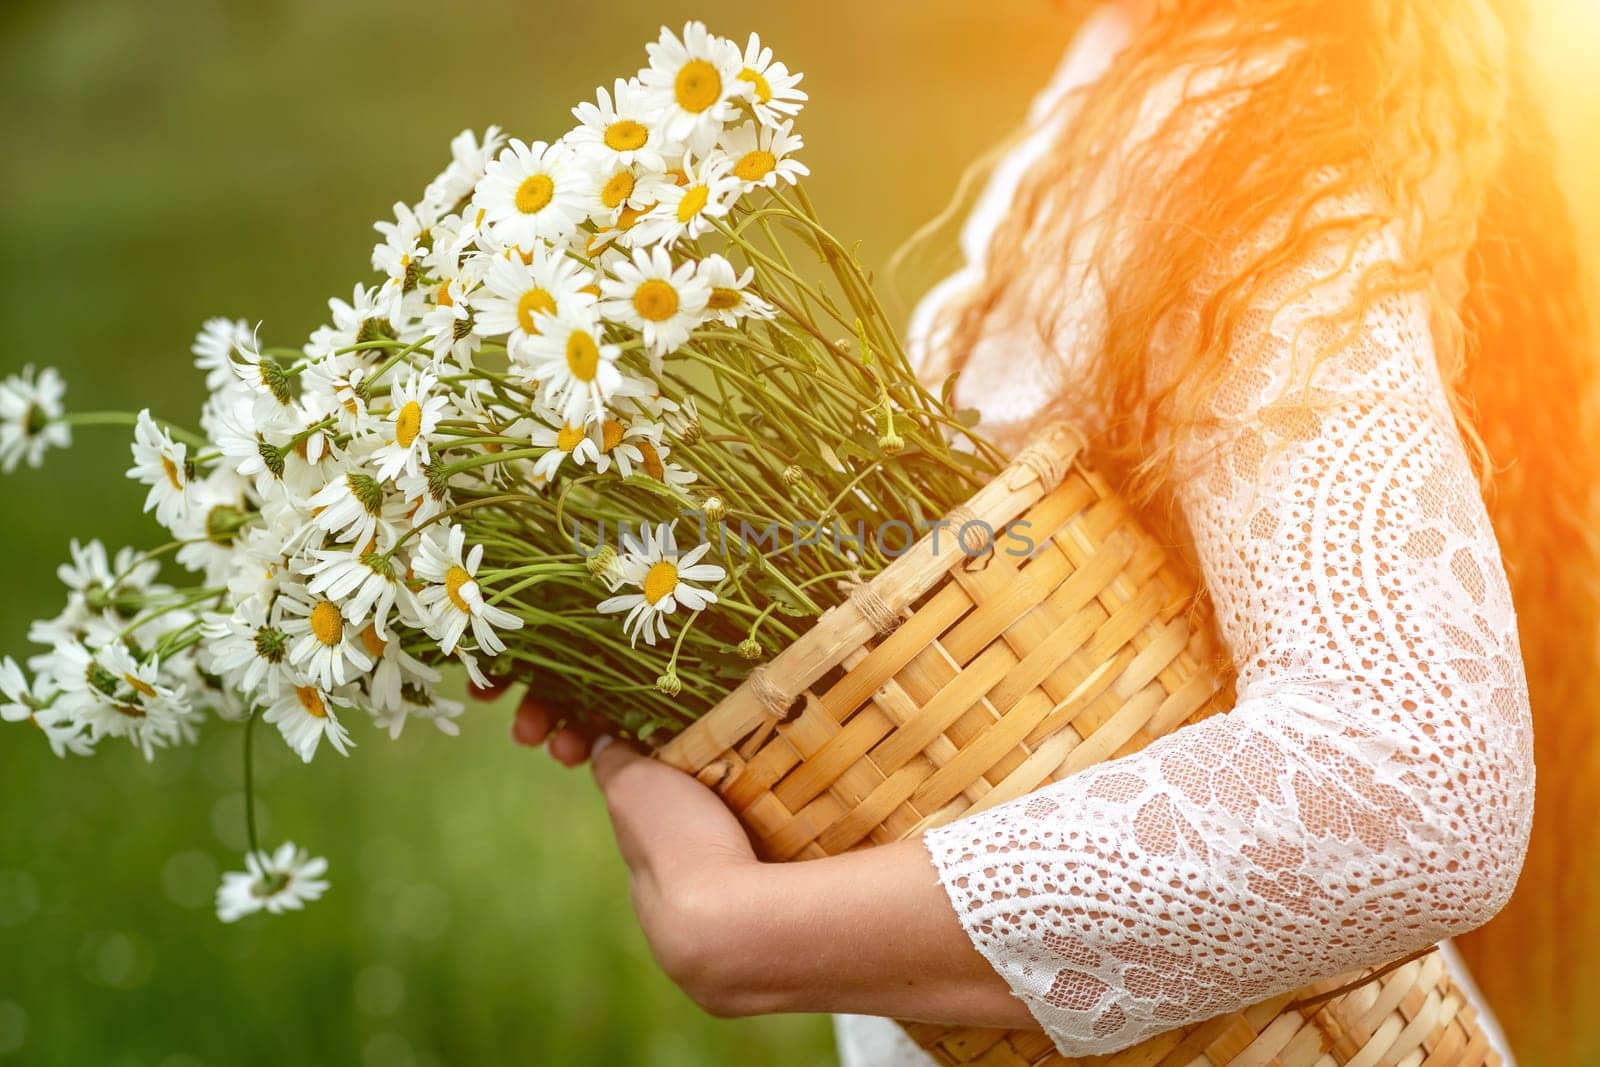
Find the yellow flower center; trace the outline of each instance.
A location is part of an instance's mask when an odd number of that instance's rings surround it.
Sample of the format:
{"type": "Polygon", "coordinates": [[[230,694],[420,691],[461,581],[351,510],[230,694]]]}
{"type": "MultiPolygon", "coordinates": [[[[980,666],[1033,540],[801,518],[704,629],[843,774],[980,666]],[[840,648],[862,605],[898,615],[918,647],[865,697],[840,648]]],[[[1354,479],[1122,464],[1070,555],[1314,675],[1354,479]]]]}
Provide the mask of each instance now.
{"type": "Polygon", "coordinates": [[[449,281],[447,280],[439,285],[436,292],[435,301],[436,305],[442,307],[451,307],[455,304],[449,292],[449,281]]]}
{"type": "Polygon", "coordinates": [[[296,695],[304,710],[315,718],[327,718],[327,710],[325,705],[316,689],[308,686],[296,687],[296,695]]]}
{"type": "Polygon", "coordinates": [[[643,591],[646,601],[653,605],[658,603],[664,598],[674,592],[678,581],[678,573],[676,564],[664,560],[653,565],[647,573],[643,583],[643,591]]]}
{"type": "Polygon", "coordinates": [[[770,84],[761,73],[747,67],[740,71],[737,76],[739,80],[749,83],[754,87],[756,101],[764,104],[770,102],[772,95],[772,90],[770,84]]]}
{"type": "Polygon", "coordinates": [[[648,475],[658,480],[664,480],[664,465],[658,452],[648,440],[642,440],[637,443],[642,456],[641,466],[648,475]]]}
{"type": "Polygon", "coordinates": [[[709,187],[705,185],[696,185],[686,191],[681,199],[677,209],[677,217],[680,222],[687,222],[701,213],[707,204],[709,196],[709,187]]]}
{"type": "Polygon", "coordinates": [[[183,486],[180,471],[172,460],[165,455],[161,455],[161,462],[165,473],[173,489],[182,492],[183,486]]]}
{"type": "Polygon", "coordinates": [[[621,443],[625,432],[624,426],[616,420],[605,420],[602,425],[602,450],[608,454],[621,443]]]}
{"type": "Polygon", "coordinates": [[[125,673],[122,677],[127,684],[147,698],[155,698],[157,694],[154,688],[148,683],[131,673],[125,673]]]}
{"type": "Polygon", "coordinates": [[[556,309],[556,302],[552,294],[542,287],[535,287],[526,291],[519,299],[517,307],[517,317],[519,325],[524,332],[530,334],[537,334],[534,317],[539,314],[553,314],[556,309]]]}
{"type": "Polygon", "coordinates": [[[566,362],[573,379],[587,383],[593,381],[597,373],[600,356],[599,348],[591,335],[587,331],[579,329],[571,332],[566,347],[566,362]]]}
{"type": "Polygon", "coordinates": [[[713,310],[728,310],[738,307],[742,302],[742,295],[737,289],[722,287],[713,287],[709,296],[707,306],[713,310]]]}
{"type": "Polygon", "coordinates": [[[461,566],[451,566],[447,572],[445,578],[445,587],[451,603],[459,610],[464,613],[471,614],[471,606],[462,593],[463,588],[474,583],[472,575],[461,566]]]}
{"type": "Polygon", "coordinates": [[[562,452],[571,453],[586,436],[582,428],[564,424],[559,431],[556,440],[556,447],[562,452]]]}
{"type": "Polygon", "coordinates": [[[620,170],[606,182],[601,191],[601,201],[607,209],[616,209],[632,195],[636,182],[632,173],[626,170],[620,170]]]}
{"type": "Polygon", "coordinates": [[[404,404],[396,414],[395,425],[395,441],[401,448],[409,448],[419,434],[422,420],[422,408],[415,399],[404,404]]]}
{"type": "Polygon", "coordinates": [[[554,190],[553,180],[546,174],[533,174],[522,181],[515,195],[515,204],[518,210],[525,214],[534,214],[545,208],[553,200],[554,190]]]}
{"type": "Polygon", "coordinates": [[[388,643],[379,636],[374,623],[369,623],[360,635],[362,643],[369,655],[375,658],[382,656],[388,643]]]}
{"type": "Polygon", "coordinates": [[[774,170],[777,162],[776,157],[770,152],[758,149],[747,153],[739,159],[734,168],[734,173],[741,179],[748,182],[758,182],[774,170]]]}
{"type": "Polygon", "coordinates": [[[703,59],[695,59],[688,62],[681,68],[675,81],[675,100],[684,111],[696,114],[703,112],[719,101],[722,90],[721,76],[713,64],[703,59]]]}
{"type": "Polygon", "coordinates": [[[313,633],[321,643],[327,646],[337,645],[343,638],[343,619],[339,608],[330,601],[322,600],[313,607],[310,617],[310,625],[313,633]]]}
{"type": "Polygon", "coordinates": [[[652,322],[662,322],[671,318],[678,311],[679,299],[676,289],[668,282],[662,279],[648,279],[637,288],[633,296],[633,304],[640,317],[652,322]]]}
{"type": "Polygon", "coordinates": [[[624,206],[620,213],[617,225],[619,231],[625,232],[633,227],[644,214],[653,209],[657,205],[653,203],[642,207],[624,206]]]}
{"type": "Polygon", "coordinates": [[[609,125],[604,132],[603,139],[608,148],[618,152],[637,150],[645,145],[648,139],[648,128],[633,120],[623,119],[609,125]]]}

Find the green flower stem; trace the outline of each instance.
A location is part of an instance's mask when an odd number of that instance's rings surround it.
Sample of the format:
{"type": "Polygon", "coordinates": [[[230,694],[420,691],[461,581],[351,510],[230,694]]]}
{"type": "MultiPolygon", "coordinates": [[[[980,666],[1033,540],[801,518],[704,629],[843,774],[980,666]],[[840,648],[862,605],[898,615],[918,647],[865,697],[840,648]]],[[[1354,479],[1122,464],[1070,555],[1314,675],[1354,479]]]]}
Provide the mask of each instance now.
{"type": "MultiPolygon", "coordinates": [[[[105,425],[136,426],[138,422],[138,413],[115,411],[91,411],[87,412],[70,412],[50,421],[59,424],[74,426],[92,426],[105,425]]],[[[163,419],[155,419],[156,424],[176,439],[196,449],[206,449],[210,443],[199,435],[163,419]]]]}
{"type": "Polygon", "coordinates": [[[248,846],[252,855],[265,856],[259,844],[255,811],[255,794],[253,764],[253,730],[260,711],[259,706],[253,707],[244,725],[243,753],[244,771],[245,814],[248,846]]]}

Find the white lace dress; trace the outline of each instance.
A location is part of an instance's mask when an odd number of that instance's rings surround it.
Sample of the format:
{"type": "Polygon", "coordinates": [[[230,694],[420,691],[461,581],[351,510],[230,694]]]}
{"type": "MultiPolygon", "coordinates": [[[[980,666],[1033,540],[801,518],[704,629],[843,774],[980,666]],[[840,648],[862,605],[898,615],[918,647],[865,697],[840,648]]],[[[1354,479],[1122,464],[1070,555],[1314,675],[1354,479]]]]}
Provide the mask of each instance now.
{"type": "MultiPolygon", "coordinates": [[[[938,874],[968,934],[1065,1055],[1101,1054],[1345,970],[1383,963],[1486,921],[1511,895],[1533,816],[1531,728],[1516,626],[1500,554],[1438,376],[1424,302],[1395,298],[1375,310],[1355,344],[1312,376],[1316,411],[1274,403],[1290,367],[1295,329],[1318,303],[1314,289],[1256,332],[1264,351],[1218,403],[1219,427],[1187,450],[1179,501],[1239,675],[1235,710],[1183,729],[1143,750],[926,835],[938,874]]],[[[1034,330],[986,339],[969,358],[958,395],[998,431],[1030,419],[1061,390],[1063,351],[1088,350],[1104,305],[1089,282],[1073,294],[1053,352],[1042,352],[1034,330]]],[[[969,267],[929,296],[913,321],[912,340],[926,342],[934,307],[969,282],[1024,170],[1050,142],[1060,94],[1096,78],[1127,35],[1118,13],[1108,8],[1089,22],[1033,109],[1033,134],[998,166],[962,234],[969,267]]],[[[931,1062],[886,1020],[840,1017],[840,1053],[848,1067],[897,1067],[931,1062]]],[[[1504,1057],[1511,1060],[1492,1017],[1447,945],[1449,961],[1504,1057]]],[[[1382,234],[1357,251],[1363,259],[1386,254],[1382,234]]],[[[1096,412],[1081,413],[1088,430],[1098,429],[1096,412]]]]}

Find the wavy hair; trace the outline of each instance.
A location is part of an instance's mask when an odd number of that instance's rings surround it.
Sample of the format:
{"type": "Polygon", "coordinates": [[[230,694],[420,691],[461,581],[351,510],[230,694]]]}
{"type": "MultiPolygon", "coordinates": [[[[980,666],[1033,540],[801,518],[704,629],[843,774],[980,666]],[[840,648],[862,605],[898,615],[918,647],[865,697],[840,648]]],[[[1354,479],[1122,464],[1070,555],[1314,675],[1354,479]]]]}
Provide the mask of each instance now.
{"type": "Polygon", "coordinates": [[[1535,716],[1538,791],[1533,839],[1518,892],[1501,916],[1460,944],[1512,1038],[1529,1059],[1572,1062],[1579,990],[1600,987],[1600,967],[1579,949],[1600,943],[1599,731],[1600,557],[1592,528],[1600,446],[1591,406],[1597,369],[1567,212],[1554,175],[1552,146],[1529,79],[1522,0],[1151,0],[1156,9],[1100,80],[1068,98],[1059,142],[1026,178],[990,245],[984,279],[948,312],[942,334],[951,351],[970,351],[991,315],[1013,315],[1019,306],[1046,316],[1069,278],[1063,260],[1092,263],[1107,296],[1108,328],[1084,390],[1115,418],[1097,448],[1154,525],[1166,530],[1179,430],[1196,425],[1228,375],[1230,345],[1252,333],[1245,317],[1283,271],[1334,239],[1351,244],[1381,227],[1400,233],[1399,259],[1351,270],[1348,301],[1332,315],[1320,359],[1358,332],[1368,309],[1390,294],[1416,290],[1428,296],[1439,365],[1463,438],[1478,470],[1512,583],[1535,716]],[[1274,235],[1218,277],[1217,249],[1238,247],[1240,234],[1274,235]],[[1150,104],[1177,78],[1183,100],[1145,136],[1150,104]]]}

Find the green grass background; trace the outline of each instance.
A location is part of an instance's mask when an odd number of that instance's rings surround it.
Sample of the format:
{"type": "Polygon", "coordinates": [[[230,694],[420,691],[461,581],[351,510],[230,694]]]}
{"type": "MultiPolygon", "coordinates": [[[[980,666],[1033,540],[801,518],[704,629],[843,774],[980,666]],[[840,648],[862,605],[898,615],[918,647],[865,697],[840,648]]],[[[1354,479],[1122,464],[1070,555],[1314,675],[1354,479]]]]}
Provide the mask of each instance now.
{"type": "MultiPolygon", "coordinates": [[[[1012,127],[1056,60],[1070,27],[1044,0],[775,3],[404,1],[397,3],[6,0],[0,14],[0,374],[34,361],[62,369],[74,409],[148,406],[190,420],[202,396],[186,347],[201,319],[217,313],[263,321],[273,343],[297,343],[366,272],[372,222],[396,199],[415,199],[460,128],[497,122],[529,140],[566,129],[569,106],[638,64],[658,25],[697,16],[728,35],[759,29],[805,80],[814,100],[803,121],[813,196],[836,232],[861,239],[863,259],[874,266],[943,205],[968,161],[1012,127]]],[[[416,726],[397,744],[366,728],[348,761],[325,753],[308,769],[269,743],[261,767],[265,840],[295,839],[332,860],[333,891],[305,914],[224,927],[209,914],[215,880],[243,851],[238,730],[215,728],[197,748],[169,753],[149,765],[119,745],[88,761],[57,762],[32,732],[0,729],[0,1062],[167,1067],[207,1064],[650,1064],[825,1064],[833,1058],[825,1020],[795,1017],[726,1022],[705,1018],[654,969],[627,906],[624,878],[589,779],[506,743],[508,707],[474,708],[458,740],[416,726]]],[[[0,650],[22,653],[27,620],[58,609],[53,572],[71,536],[99,536],[111,546],[155,543],[158,531],[140,515],[121,430],[81,430],[74,450],[9,480],[0,497],[0,650]]],[[[1596,56],[1552,17],[1545,30],[1554,78],[1568,77],[1556,119],[1577,149],[1572,174],[1593,176],[1593,146],[1579,136],[1600,118],[1600,93],[1585,72],[1596,56]]]]}

